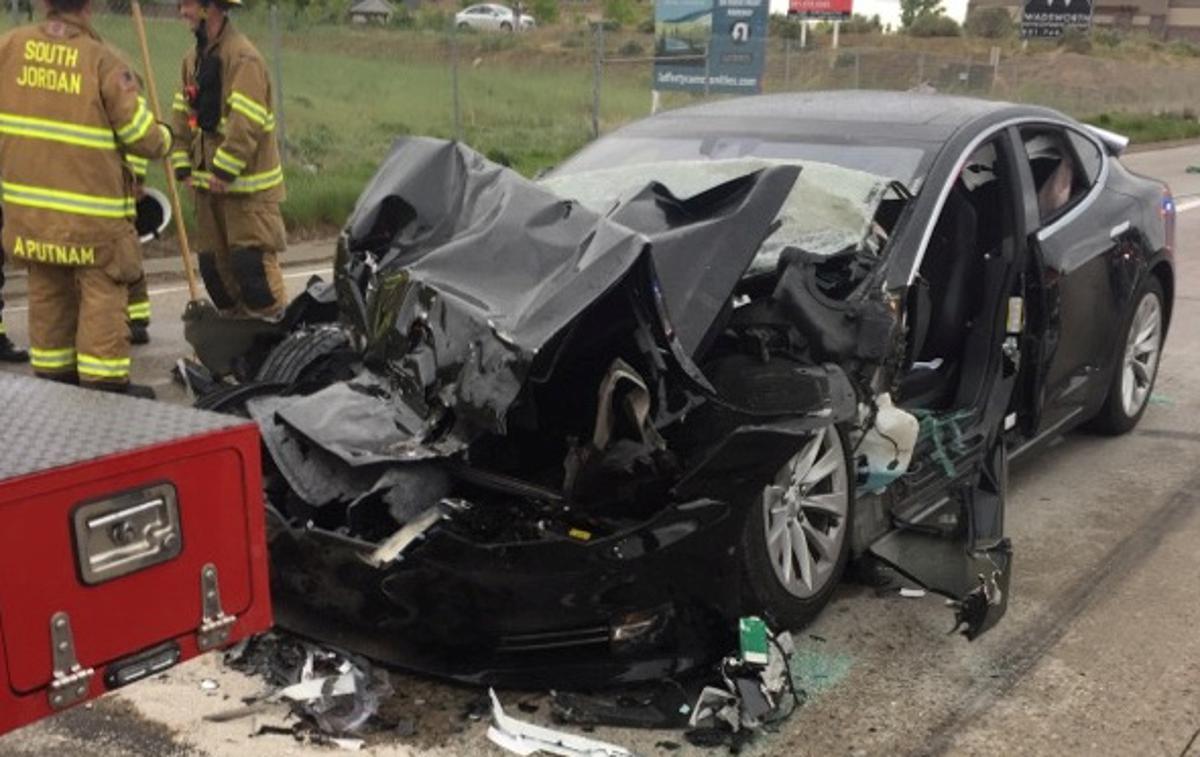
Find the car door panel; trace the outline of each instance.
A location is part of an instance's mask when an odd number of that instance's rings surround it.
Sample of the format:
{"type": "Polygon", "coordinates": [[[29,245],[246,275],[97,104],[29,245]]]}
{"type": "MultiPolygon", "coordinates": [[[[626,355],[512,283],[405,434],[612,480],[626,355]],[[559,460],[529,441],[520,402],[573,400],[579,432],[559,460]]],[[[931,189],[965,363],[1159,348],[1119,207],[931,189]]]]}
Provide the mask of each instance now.
{"type": "Polygon", "coordinates": [[[1040,401],[1042,408],[1042,428],[1047,428],[1072,415],[1089,410],[1102,400],[1107,388],[1113,343],[1120,328],[1120,309],[1116,307],[1116,294],[1124,288],[1119,280],[1128,275],[1126,261],[1135,230],[1138,209],[1130,197],[1102,190],[1090,202],[1085,197],[1078,213],[1038,233],[1036,243],[1042,266],[1041,280],[1045,311],[1041,364],[1040,401]]]}
{"type": "Polygon", "coordinates": [[[972,640],[993,626],[1006,613],[1013,547],[1004,534],[1004,516],[1007,481],[1007,451],[1001,429],[1018,382],[1019,357],[1009,349],[1007,332],[1009,296],[1017,287],[1020,274],[1028,269],[1027,209],[1023,205],[1023,183],[1012,130],[1007,130],[995,140],[1007,198],[1004,215],[1011,226],[995,254],[987,256],[983,272],[987,284],[978,330],[971,333],[972,349],[965,350],[963,358],[985,373],[978,394],[959,391],[959,399],[950,411],[926,415],[926,445],[948,433],[956,449],[964,453],[945,466],[941,482],[899,503],[892,516],[900,525],[870,546],[869,553],[915,582],[952,600],[956,627],[972,640]]]}

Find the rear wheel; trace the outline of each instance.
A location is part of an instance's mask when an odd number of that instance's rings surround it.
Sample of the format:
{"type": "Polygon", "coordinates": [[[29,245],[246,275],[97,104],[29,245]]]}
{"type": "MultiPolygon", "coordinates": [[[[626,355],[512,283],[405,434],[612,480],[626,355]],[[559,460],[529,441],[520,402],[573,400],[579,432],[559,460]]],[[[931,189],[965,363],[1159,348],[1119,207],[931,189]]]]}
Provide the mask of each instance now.
{"type": "Polygon", "coordinates": [[[1148,275],[1136,292],[1133,309],[1126,321],[1123,350],[1114,368],[1105,403],[1091,424],[1096,431],[1116,435],[1129,431],[1138,423],[1148,404],[1156,378],[1163,341],[1165,318],[1164,297],[1161,285],[1156,277],[1148,275]]]}
{"type": "Polygon", "coordinates": [[[844,430],[832,425],[816,432],[810,441],[778,472],[774,480],[765,487],[747,519],[741,544],[751,611],[762,612],[784,628],[797,628],[812,620],[829,601],[845,569],[848,556],[854,499],[854,483],[844,430]]]}

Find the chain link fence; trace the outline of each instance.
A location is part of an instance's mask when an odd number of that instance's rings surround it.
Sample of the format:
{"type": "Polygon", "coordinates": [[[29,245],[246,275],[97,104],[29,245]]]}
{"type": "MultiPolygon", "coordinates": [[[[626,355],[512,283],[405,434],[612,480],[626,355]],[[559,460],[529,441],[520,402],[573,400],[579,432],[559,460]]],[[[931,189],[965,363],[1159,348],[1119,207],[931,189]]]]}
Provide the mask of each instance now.
{"type": "Polygon", "coordinates": [[[767,84],[769,91],[798,91],[847,88],[881,90],[931,89],[938,92],[1042,105],[1055,108],[1080,118],[1116,111],[1155,113],[1193,111],[1200,100],[1200,67],[1137,63],[1056,52],[1002,56],[998,49],[990,55],[976,56],[865,48],[799,50],[787,39],[774,44],[769,61],[767,84]]]}
{"type": "MultiPolygon", "coordinates": [[[[653,34],[607,28],[570,2],[559,2],[557,24],[526,32],[482,32],[459,27],[451,5],[396,6],[392,14],[353,23],[348,0],[317,0],[279,5],[247,0],[249,7],[236,13],[235,22],[267,58],[274,85],[276,114],[286,156],[289,196],[284,210],[291,227],[327,230],[343,222],[360,190],[397,136],[413,134],[462,139],[490,158],[530,175],[553,165],[596,136],[652,111],[653,34]]],[[[1142,64],[1050,51],[996,50],[989,56],[872,47],[800,47],[795,39],[769,39],[764,92],[840,89],[909,90],[913,88],[1047,105],[1080,117],[1113,111],[1181,111],[1193,108],[1200,94],[1200,65],[1142,64]]],[[[178,85],[182,58],[194,41],[172,2],[144,2],[154,72],[164,114],[178,85]]],[[[93,0],[96,29],[142,68],[128,0],[93,0]]],[[[30,0],[2,0],[9,5],[2,25],[26,22],[30,0]]],[[[657,105],[668,109],[700,100],[704,96],[665,92],[657,105]]]]}

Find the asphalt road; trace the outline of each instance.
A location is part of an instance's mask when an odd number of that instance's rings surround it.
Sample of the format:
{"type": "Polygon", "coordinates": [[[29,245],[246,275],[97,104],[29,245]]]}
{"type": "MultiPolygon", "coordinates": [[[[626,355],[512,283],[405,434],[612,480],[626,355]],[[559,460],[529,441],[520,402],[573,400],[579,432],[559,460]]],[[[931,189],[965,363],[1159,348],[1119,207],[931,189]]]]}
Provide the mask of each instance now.
{"type": "MultiPolygon", "coordinates": [[[[798,636],[803,681],[811,699],[775,734],[762,737],[750,754],[1002,754],[1181,755],[1200,728],[1200,479],[1200,243],[1200,177],[1182,172],[1189,161],[1200,162],[1200,147],[1136,154],[1126,160],[1136,170],[1170,180],[1180,204],[1177,296],[1173,323],[1152,404],[1135,432],[1115,439],[1073,433],[1025,459],[1012,470],[1007,519],[1016,554],[1008,615],[998,627],[973,644],[948,634],[951,614],[936,600],[878,596],[868,588],[845,586],[818,621],[798,636]]],[[[282,723],[281,710],[221,725],[200,719],[260,689],[260,683],[223,669],[214,656],[207,656],[79,710],[0,738],[0,757],[48,754],[159,755],[315,754],[328,748],[300,745],[284,735],[247,738],[265,723],[282,723]],[[216,690],[201,690],[203,678],[217,682],[216,690]]],[[[485,724],[460,716],[477,692],[399,676],[395,708],[416,720],[417,734],[406,738],[384,735],[369,746],[376,755],[496,753],[484,737],[485,724]]],[[[172,283],[154,290],[153,344],[135,352],[136,379],[157,386],[164,398],[183,398],[165,377],[174,358],[186,351],[177,318],[187,297],[185,288],[172,283]]],[[[661,742],[684,743],[678,733],[599,730],[595,735],[645,754],[667,753],[661,742]]],[[[288,284],[298,290],[313,266],[288,270],[288,284]]],[[[22,342],[21,315],[11,329],[22,342]]],[[[1200,757],[1200,742],[1189,753],[1200,757]]]]}

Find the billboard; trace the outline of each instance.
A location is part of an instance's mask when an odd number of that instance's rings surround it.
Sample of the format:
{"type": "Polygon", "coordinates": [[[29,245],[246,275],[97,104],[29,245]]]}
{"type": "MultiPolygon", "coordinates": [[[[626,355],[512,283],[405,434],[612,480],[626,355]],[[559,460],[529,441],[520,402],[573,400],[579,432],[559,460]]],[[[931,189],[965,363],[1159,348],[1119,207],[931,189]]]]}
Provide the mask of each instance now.
{"type": "Polygon", "coordinates": [[[1051,38],[1061,36],[1066,28],[1090,29],[1093,9],[1093,0],[1026,0],[1024,4],[1021,25],[1021,38],[1051,38]]]}
{"type": "Polygon", "coordinates": [[[809,19],[846,20],[851,17],[853,0],[789,0],[788,15],[809,19]]]}
{"type": "Polygon", "coordinates": [[[766,49],[769,0],[657,0],[655,8],[655,59],[653,88],[657,90],[676,90],[717,93],[752,94],[761,92],[766,49]]]}

